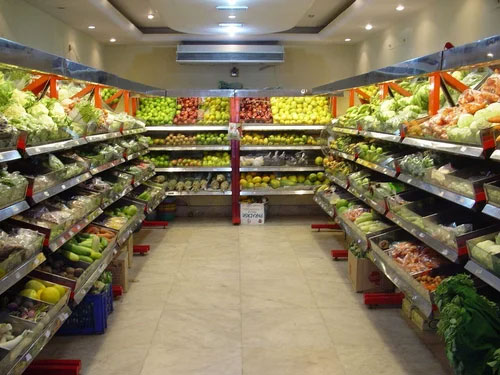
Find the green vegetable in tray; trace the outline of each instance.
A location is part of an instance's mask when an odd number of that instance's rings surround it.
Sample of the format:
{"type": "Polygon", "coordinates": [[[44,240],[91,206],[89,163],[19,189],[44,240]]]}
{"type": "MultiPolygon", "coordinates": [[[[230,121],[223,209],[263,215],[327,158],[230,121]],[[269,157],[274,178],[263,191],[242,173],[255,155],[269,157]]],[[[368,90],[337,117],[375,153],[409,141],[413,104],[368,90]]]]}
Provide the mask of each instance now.
{"type": "Polygon", "coordinates": [[[496,304],[478,293],[470,276],[462,274],[446,278],[438,287],[435,292],[435,300],[440,312],[440,320],[438,324],[438,333],[444,337],[447,357],[456,375],[495,375],[499,372],[494,372],[493,365],[497,367],[500,331],[500,310],[496,304]]]}

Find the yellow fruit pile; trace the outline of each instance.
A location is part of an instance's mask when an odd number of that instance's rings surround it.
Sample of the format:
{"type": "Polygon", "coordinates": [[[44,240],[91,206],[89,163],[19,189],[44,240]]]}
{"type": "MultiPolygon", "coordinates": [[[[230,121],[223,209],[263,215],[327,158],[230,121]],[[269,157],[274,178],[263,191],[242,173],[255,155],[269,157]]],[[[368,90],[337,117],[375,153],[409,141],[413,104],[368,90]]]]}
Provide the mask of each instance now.
{"type": "Polygon", "coordinates": [[[24,289],[19,294],[19,295],[33,299],[37,299],[51,304],[55,304],[64,296],[66,292],[66,288],[60,285],[51,283],[36,279],[31,279],[26,283],[24,289]]]}

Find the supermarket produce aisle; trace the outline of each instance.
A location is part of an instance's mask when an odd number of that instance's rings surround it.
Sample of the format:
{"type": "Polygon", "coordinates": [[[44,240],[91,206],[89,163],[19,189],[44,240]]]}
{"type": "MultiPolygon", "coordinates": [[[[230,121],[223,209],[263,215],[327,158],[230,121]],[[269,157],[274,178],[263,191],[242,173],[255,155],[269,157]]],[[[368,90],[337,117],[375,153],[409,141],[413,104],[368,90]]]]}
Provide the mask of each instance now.
{"type": "Polygon", "coordinates": [[[448,373],[402,318],[398,309],[367,309],[362,303],[362,295],[354,293],[348,279],[346,262],[332,262],[328,254],[330,249],[342,246],[342,237],[328,232],[311,232],[309,225],[313,220],[282,219],[259,226],[232,226],[227,219],[177,220],[167,229],[142,230],[136,237],[136,242],[152,244],[150,255],[134,258],[130,289],[116,304],[105,335],[84,337],[56,337],[41,355],[46,358],[80,358],[83,362],[82,375],[300,375],[351,375],[374,374],[397,375],[440,375],[448,373]]]}

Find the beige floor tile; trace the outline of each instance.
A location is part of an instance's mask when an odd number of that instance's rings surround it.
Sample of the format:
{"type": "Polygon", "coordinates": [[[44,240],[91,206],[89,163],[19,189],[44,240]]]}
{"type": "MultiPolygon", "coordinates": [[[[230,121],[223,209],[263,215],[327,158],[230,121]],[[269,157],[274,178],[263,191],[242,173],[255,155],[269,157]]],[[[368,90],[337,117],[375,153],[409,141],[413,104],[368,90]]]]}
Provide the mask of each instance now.
{"type": "Polygon", "coordinates": [[[194,280],[217,279],[240,279],[240,266],[239,259],[223,260],[214,259],[206,260],[208,259],[188,258],[184,258],[175,275],[177,280],[194,280]]]}
{"type": "Polygon", "coordinates": [[[298,261],[303,271],[306,278],[311,279],[340,279],[339,275],[337,271],[338,264],[334,264],[334,262],[331,258],[329,259],[320,258],[312,257],[299,257],[298,261]]]}
{"type": "Polygon", "coordinates": [[[163,304],[166,301],[174,283],[174,277],[166,276],[161,281],[154,283],[148,283],[142,284],[140,282],[129,283],[129,289],[120,299],[119,304],[128,305],[151,307],[156,307],[163,304]]]}
{"type": "Polygon", "coordinates": [[[222,279],[213,279],[200,281],[196,280],[177,280],[174,284],[167,300],[166,309],[213,309],[217,308],[224,309],[240,309],[240,289],[239,280],[222,279]]]}
{"type": "Polygon", "coordinates": [[[152,342],[153,346],[159,345],[168,349],[183,348],[191,348],[195,351],[199,349],[208,348],[224,348],[228,349],[240,347],[241,343],[241,314],[239,310],[218,309],[204,310],[164,310],[160,320],[152,342]]]}
{"type": "Polygon", "coordinates": [[[178,348],[170,349],[159,346],[152,346],[145,360],[141,375],[237,375],[242,373],[241,356],[241,348],[233,348],[199,349],[195,351],[189,348],[178,348]]]}
{"type": "Polygon", "coordinates": [[[323,308],[349,308],[355,310],[367,308],[363,304],[363,298],[362,294],[354,293],[351,285],[341,279],[308,279],[307,282],[311,290],[318,307],[323,308]]]}
{"type": "Polygon", "coordinates": [[[295,257],[267,257],[263,257],[264,260],[253,258],[249,258],[241,257],[241,277],[249,279],[272,279],[291,278],[295,277],[299,280],[304,280],[304,278],[301,267],[295,257]]]}
{"type": "Polygon", "coordinates": [[[242,279],[241,290],[241,299],[242,311],[282,308],[317,308],[314,299],[307,285],[302,279],[292,278],[283,278],[281,279],[242,279]]]}
{"type": "Polygon", "coordinates": [[[266,374],[279,375],[344,375],[344,369],[338,358],[335,349],[318,350],[289,348],[285,347],[281,348],[249,348],[243,347],[243,374],[248,375],[262,375],[266,374]]]}
{"type": "Polygon", "coordinates": [[[280,347],[319,349],[332,349],[332,343],[327,333],[327,329],[319,312],[314,309],[266,309],[261,311],[256,311],[242,312],[242,338],[244,347],[258,347],[262,348],[271,347],[275,348],[280,347]]]}
{"type": "Polygon", "coordinates": [[[144,362],[148,353],[148,347],[129,342],[128,345],[118,350],[108,350],[100,352],[93,358],[90,360],[83,360],[82,366],[83,370],[79,374],[86,375],[121,375],[125,374],[130,375],[140,375],[143,367],[144,362]]]}

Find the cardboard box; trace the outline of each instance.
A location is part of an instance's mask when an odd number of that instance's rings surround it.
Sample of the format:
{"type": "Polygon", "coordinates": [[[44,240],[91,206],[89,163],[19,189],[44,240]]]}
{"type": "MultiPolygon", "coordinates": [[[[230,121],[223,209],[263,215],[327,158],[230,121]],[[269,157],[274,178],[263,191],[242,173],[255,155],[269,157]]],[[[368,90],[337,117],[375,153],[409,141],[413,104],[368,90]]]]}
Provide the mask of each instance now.
{"type": "Polygon", "coordinates": [[[265,224],[265,203],[240,203],[240,218],[241,224],[256,225],[265,224]]]}
{"type": "Polygon", "coordinates": [[[129,241],[126,241],[128,256],[128,268],[131,268],[132,266],[133,257],[134,253],[133,248],[134,247],[133,234],[131,234],[128,240],[129,241]]]}
{"type": "Polygon", "coordinates": [[[122,287],[125,293],[127,292],[129,287],[128,280],[128,252],[120,252],[118,256],[114,258],[112,262],[108,265],[107,270],[111,272],[112,274],[113,285],[118,285],[122,287]]]}
{"type": "Polygon", "coordinates": [[[393,290],[394,286],[390,280],[368,259],[360,258],[355,257],[350,251],[348,254],[348,271],[351,282],[355,291],[358,292],[388,292],[393,290]]]}

